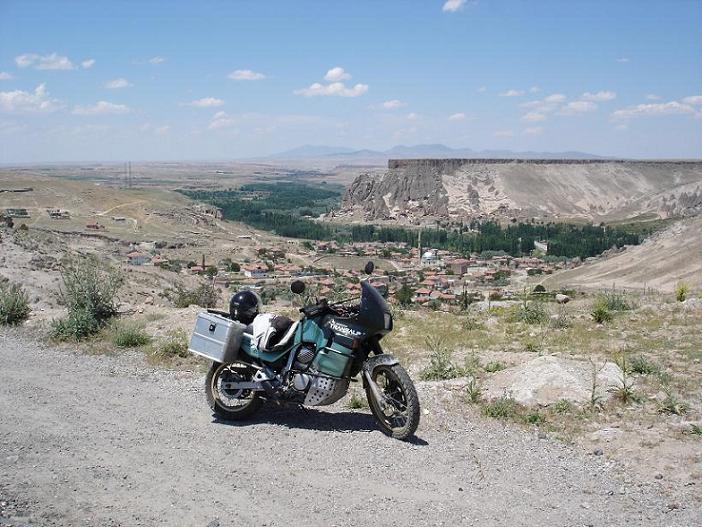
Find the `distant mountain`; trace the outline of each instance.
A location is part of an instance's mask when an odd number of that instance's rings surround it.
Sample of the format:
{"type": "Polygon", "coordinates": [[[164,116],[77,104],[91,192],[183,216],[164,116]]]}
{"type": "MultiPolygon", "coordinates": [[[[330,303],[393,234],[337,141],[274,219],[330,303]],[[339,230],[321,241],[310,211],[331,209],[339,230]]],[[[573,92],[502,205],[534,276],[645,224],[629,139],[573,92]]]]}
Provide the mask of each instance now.
{"type": "Polygon", "coordinates": [[[475,151],[469,148],[452,148],[442,144],[422,144],[413,146],[399,145],[383,151],[379,151],[367,149],[356,150],[351,148],[320,145],[307,145],[268,156],[265,160],[276,160],[280,161],[289,160],[301,161],[305,160],[326,163],[336,163],[353,165],[364,164],[386,165],[388,159],[437,158],[490,158],[553,159],[607,159],[593,154],[575,151],[559,152],[540,152],[528,151],[522,152],[506,150],[491,150],[475,151]]]}
{"type": "Polygon", "coordinates": [[[313,158],[317,158],[338,155],[343,155],[352,154],[355,150],[351,148],[343,147],[338,147],[322,145],[304,145],[299,147],[268,156],[268,158],[275,159],[290,159],[313,158]]]}

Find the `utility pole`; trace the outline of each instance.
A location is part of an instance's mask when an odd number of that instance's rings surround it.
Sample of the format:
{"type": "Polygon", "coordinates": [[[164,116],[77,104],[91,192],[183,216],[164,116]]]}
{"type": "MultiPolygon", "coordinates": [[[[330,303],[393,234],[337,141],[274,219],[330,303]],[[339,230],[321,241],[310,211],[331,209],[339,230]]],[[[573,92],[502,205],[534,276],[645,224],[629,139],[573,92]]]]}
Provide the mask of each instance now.
{"type": "Polygon", "coordinates": [[[422,259],[422,252],[421,237],[421,233],[422,231],[420,227],[418,235],[418,258],[420,267],[421,267],[422,259]]]}

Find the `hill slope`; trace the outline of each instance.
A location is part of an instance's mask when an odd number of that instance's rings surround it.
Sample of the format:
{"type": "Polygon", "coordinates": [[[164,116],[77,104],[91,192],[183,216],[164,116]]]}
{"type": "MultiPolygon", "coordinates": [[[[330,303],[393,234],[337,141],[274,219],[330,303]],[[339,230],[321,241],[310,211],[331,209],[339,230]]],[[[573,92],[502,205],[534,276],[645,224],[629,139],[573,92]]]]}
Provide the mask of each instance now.
{"type": "Polygon", "coordinates": [[[636,289],[641,289],[645,286],[668,292],[672,291],[678,282],[683,281],[689,284],[695,290],[702,288],[702,216],[697,216],[677,223],[646,240],[642,245],[631,247],[611,257],[603,258],[575,269],[563,271],[546,279],[545,284],[550,287],[563,286],[598,289],[612,286],[636,289]]]}
{"type": "Polygon", "coordinates": [[[473,218],[495,217],[499,219],[522,218],[565,219],[587,221],[612,221],[643,216],[664,217],[694,215],[702,210],[702,161],[652,161],[477,159],[417,159],[413,160],[390,160],[384,174],[363,174],[353,182],[344,198],[341,215],[367,221],[387,221],[403,223],[429,223],[439,220],[462,220],[473,218]]]}

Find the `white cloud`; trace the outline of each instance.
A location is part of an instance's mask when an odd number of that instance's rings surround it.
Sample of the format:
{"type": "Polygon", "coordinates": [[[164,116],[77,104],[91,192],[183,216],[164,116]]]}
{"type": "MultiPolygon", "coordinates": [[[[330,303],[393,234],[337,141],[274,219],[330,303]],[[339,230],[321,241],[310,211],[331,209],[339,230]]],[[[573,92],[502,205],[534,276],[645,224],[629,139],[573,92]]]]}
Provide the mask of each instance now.
{"type": "Polygon", "coordinates": [[[314,83],[307,88],[300,89],[293,92],[297,95],[300,95],[308,97],[319,96],[330,96],[357,97],[363,95],[368,91],[368,85],[364,84],[357,84],[352,87],[346,87],[344,83],[340,82],[334,82],[326,85],[319,83],[314,83]]]}
{"type": "Polygon", "coordinates": [[[648,94],[644,97],[648,100],[660,100],[661,98],[660,96],[653,94],[648,94]]]}
{"type": "Polygon", "coordinates": [[[0,72],[0,80],[8,80],[13,78],[13,75],[7,72],[1,71],[0,72]]]}
{"type": "Polygon", "coordinates": [[[501,137],[506,138],[513,137],[515,133],[511,130],[500,130],[502,131],[497,131],[492,134],[496,137],[501,137]]]}
{"type": "Polygon", "coordinates": [[[228,78],[234,80],[245,80],[249,81],[266,79],[266,75],[249,69],[241,69],[231,72],[228,76],[228,78]]]}
{"type": "Polygon", "coordinates": [[[70,70],[74,69],[74,66],[68,57],[59,55],[55,52],[48,55],[40,55],[33,53],[27,53],[15,57],[15,62],[19,68],[31,68],[39,70],[70,70]]]}
{"type": "Polygon", "coordinates": [[[448,0],[443,4],[442,11],[445,12],[455,12],[461,9],[464,5],[466,0],[448,0]]]}
{"type": "Polygon", "coordinates": [[[154,132],[158,135],[165,135],[169,133],[171,128],[167,125],[163,125],[165,126],[155,127],[154,132]]]}
{"type": "Polygon", "coordinates": [[[346,72],[343,68],[337,66],[332,68],[325,73],[324,80],[331,82],[337,82],[350,79],[351,75],[346,72]]]}
{"type": "Polygon", "coordinates": [[[203,108],[214,107],[218,107],[224,105],[224,101],[222,99],[211,97],[206,97],[204,98],[198,99],[191,102],[181,104],[184,106],[191,106],[203,108]]]}
{"type": "Polygon", "coordinates": [[[641,104],[618,110],[612,113],[611,117],[615,120],[621,120],[639,117],[662,116],[671,115],[694,114],[695,110],[692,106],[675,101],[664,103],[655,103],[641,104]]]}
{"type": "Polygon", "coordinates": [[[163,63],[164,61],[165,63],[165,58],[164,58],[160,56],[156,56],[147,60],[147,62],[153,65],[158,65],[163,63]]]}
{"type": "Polygon", "coordinates": [[[105,83],[104,87],[110,89],[118,89],[125,88],[134,86],[129,81],[123,78],[116,78],[118,79],[111,80],[105,83]]]}
{"type": "Polygon", "coordinates": [[[696,95],[692,96],[689,96],[682,99],[682,102],[689,105],[698,105],[702,104],[702,95],[696,95]]]}
{"type": "Polygon", "coordinates": [[[566,96],[565,95],[556,93],[557,94],[552,94],[544,98],[543,101],[547,103],[561,103],[565,101],[566,100],[566,96]]]}
{"type": "Polygon", "coordinates": [[[0,110],[10,113],[28,113],[51,112],[59,109],[61,106],[58,100],[50,98],[45,86],[45,84],[41,84],[32,92],[26,92],[21,90],[17,90],[5,92],[0,92],[0,110]]]}
{"type": "Polygon", "coordinates": [[[559,113],[563,115],[573,115],[591,112],[596,110],[599,107],[594,102],[590,101],[574,101],[567,104],[562,107],[559,113]]]}
{"type": "Polygon", "coordinates": [[[522,118],[529,120],[541,120],[538,115],[545,116],[556,111],[562,103],[566,102],[566,96],[562,94],[556,93],[547,96],[540,100],[529,101],[521,104],[521,107],[532,110],[522,118]]]}
{"type": "Polygon", "coordinates": [[[525,135],[539,135],[543,133],[544,129],[544,128],[539,126],[537,127],[529,127],[524,129],[522,133],[525,135]]]}
{"type": "Polygon", "coordinates": [[[459,112],[451,115],[448,118],[449,121],[461,121],[465,120],[466,116],[464,112],[459,112]]]}
{"type": "Polygon", "coordinates": [[[83,69],[89,69],[93,67],[96,62],[95,59],[86,59],[81,62],[81,65],[83,69]]]}
{"type": "Polygon", "coordinates": [[[522,120],[533,122],[543,121],[546,119],[546,115],[542,113],[534,111],[530,112],[529,112],[522,116],[522,120]]]}
{"type": "Polygon", "coordinates": [[[625,57],[621,57],[616,59],[616,61],[620,63],[627,63],[631,60],[629,58],[625,57]]]}
{"type": "Polygon", "coordinates": [[[487,87],[485,86],[481,86],[475,90],[479,93],[483,93],[487,91],[487,87]]]}
{"type": "Polygon", "coordinates": [[[616,98],[616,92],[608,91],[600,91],[595,93],[585,92],[580,98],[586,101],[603,102],[612,100],[616,98]]]}
{"type": "Polygon", "coordinates": [[[529,90],[530,93],[537,93],[541,91],[541,88],[538,86],[532,86],[529,90]]]}
{"type": "Polygon", "coordinates": [[[236,124],[236,120],[225,112],[224,111],[216,112],[208,126],[209,129],[222,129],[231,127],[236,124]]]}
{"type": "Polygon", "coordinates": [[[396,99],[391,99],[393,100],[389,100],[382,103],[382,107],[386,109],[395,109],[406,106],[406,104],[401,101],[396,99]]]}
{"type": "Polygon", "coordinates": [[[413,112],[408,114],[407,114],[406,118],[411,121],[416,121],[419,117],[419,115],[413,112]]]}
{"type": "Polygon", "coordinates": [[[522,90],[519,90],[511,89],[499,94],[500,96],[507,97],[515,97],[522,96],[526,93],[522,90]]]}
{"type": "Polygon", "coordinates": [[[90,116],[95,115],[112,115],[129,113],[130,109],[126,105],[116,104],[106,101],[100,101],[95,104],[86,106],[80,105],[75,106],[72,113],[76,115],[90,116]]]}

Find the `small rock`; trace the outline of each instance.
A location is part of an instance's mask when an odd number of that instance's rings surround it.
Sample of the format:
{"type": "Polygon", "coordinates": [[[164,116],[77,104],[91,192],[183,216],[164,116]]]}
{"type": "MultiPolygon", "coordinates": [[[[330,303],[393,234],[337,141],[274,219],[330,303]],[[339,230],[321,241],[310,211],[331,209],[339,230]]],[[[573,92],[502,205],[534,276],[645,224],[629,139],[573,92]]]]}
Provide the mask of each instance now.
{"type": "Polygon", "coordinates": [[[658,474],[655,474],[654,478],[658,480],[659,480],[663,479],[663,475],[660,473],[656,473],[658,474]]]}
{"type": "Polygon", "coordinates": [[[564,304],[568,303],[571,299],[568,295],[558,293],[555,297],[556,302],[559,304],[564,304]]]}
{"type": "Polygon", "coordinates": [[[593,450],[593,454],[597,456],[599,456],[603,455],[603,450],[601,448],[597,448],[593,450]]]}

